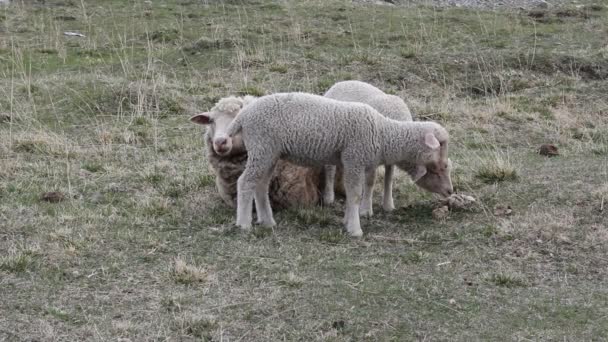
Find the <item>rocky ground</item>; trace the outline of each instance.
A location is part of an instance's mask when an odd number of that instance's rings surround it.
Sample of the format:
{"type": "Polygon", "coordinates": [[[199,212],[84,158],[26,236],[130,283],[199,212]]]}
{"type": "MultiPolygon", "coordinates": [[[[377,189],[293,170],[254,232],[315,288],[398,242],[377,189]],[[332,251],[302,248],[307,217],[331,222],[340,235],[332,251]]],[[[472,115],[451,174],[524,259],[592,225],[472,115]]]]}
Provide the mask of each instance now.
{"type": "Polygon", "coordinates": [[[579,1],[565,0],[488,0],[353,0],[357,2],[403,6],[414,5],[429,5],[441,7],[445,7],[449,6],[456,7],[463,7],[485,9],[527,9],[540,8],[559,7],[570,4],[576,5],[579,1]]]}

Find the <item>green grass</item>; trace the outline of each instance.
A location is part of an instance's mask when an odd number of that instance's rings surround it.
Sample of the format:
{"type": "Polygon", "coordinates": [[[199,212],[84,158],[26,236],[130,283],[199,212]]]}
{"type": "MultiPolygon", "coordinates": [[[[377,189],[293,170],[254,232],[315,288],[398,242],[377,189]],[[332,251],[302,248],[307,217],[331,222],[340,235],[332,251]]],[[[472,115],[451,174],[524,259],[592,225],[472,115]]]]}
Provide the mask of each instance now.
{"type": "Polygon", "coordinates": [[[491,12],[454,8],[364,6],[348,1],[166,1],[159,3],[106,0],[100,2],[47,0],[44,4],[15,3],[0,10],[0,160],[0,340],[231,340],[254,341],[295,340],[602,340],[608,333],[607,245],[608,122],[605,95],[608,91],[605,34],[608,8],[600,1],[582,1],[579,5],[533,11],[491,12]],[[343,202],[330,207],[296,208],[275,212],[277,228],[256,227],[248,234],[234,227],[235,211],[221,202],[206,160],[201,128],[187,121],[193,113],[209,110],[218,99],[228,95],[302,91],[321,94],[337,81],[361,79],[404,98],[419,118],[439,121],[448,128],[456,189],[477,199],[476,210],[454,211],[443,221],[432,220],[435,199],[412,184],[403,171],[396,176],[394,212],[384,213],[380,205],[381,178],[377,183],[373,217],[362,219],[363,239],[351,239],[342,230],[343,202]],[[550,159],[536,153],[545,142],[557,145],[561,155],[550,159]],[[66,200],[53,204],[39,200],[47,191],[60,191],[66,200]],[[513,214],[494,217],[495,205],[511,206],[513,214]],[[81,31],[86,37],[66,37],[64,31],[81,31]]]}

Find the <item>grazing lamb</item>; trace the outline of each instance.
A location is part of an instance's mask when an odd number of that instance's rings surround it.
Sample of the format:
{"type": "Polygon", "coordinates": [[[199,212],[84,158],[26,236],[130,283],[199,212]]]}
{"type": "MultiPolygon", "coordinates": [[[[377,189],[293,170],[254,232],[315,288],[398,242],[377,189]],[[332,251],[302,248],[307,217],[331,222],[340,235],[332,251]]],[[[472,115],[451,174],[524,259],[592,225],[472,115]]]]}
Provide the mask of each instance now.
{"type": "Polygon", "coordinates": [[[328,165],[343,165],[343,178],[346,195],[345,223],[348,233],[353,236],[362,236],[359,217],[359,204],[364,184],[368,188],[372,186],[376,168],[380,164],[396,165],[409,173],[418,185],[430,191],[449,196],[453,191],[447,161],[449,133],[440,125],[432,122],[401,122],[386,118],[367,104],[338,101],[321,96],[302,93],[281,93],[262,97],[244,108],[226,130],[230,138],[240,132],[248,153],[247,165],[237,184],[237,225],[244,229],[251,229],[252,204],[254,197],[259,224],[275,226],[269,199],[268,190],[273,168],[280,158],[302,165],[317,167],[328,165]]]}
{"type": "MultiPolygon", "coordinates": [[[[197,114],[190,118],[192,122],[207,126],[205,137],[207,149],[207,156],[216,179],[216,187],[222,200],[231,207],[236,207],[237,183],[238,177],[243,173],[247,160],[247,152],[241,138],[240,134],[236,135],[229,140],[225,130],[240,110],[245,106],[253,102],[256,98],[249,96],[244,97],[229,97],[221,99],[209,112],[197,114]]],[[[300,166],[281,160],[277,164],[272,176],[270,186],[270,199],[274,207],[281,208],[300,206],[309,206],[317,204],[320,198],[320,186],[323,180],[321,176],[323,168],[312,168],[300,166]]]]}
{"type": "MultiPolygon", "coordinates": [[[[399,121],[412,121],[412,116],[407,105],[400,97],[386,94],[381,90],[367,83],[359,81],[343,81],[335,84],[326,92],[324,96],[335,100],[366,103],[375,109],[381,114],[388,118],[399,121]]],[[[383,209],[386,211],[391,211],[395,209],[392,193],[392,180],[394,173],[394,165],[389,165],[385,164],[384,190],[383,199],[383,209]]],[[[325,170],[325,186],[323,190],[323,202],[330,205],[334,200],[334,183],[336,171],[336,166],[328,165],[325,170]]],[[[365,193],[361,203],[360,214],[364,216],[371,216],[373,213],[372,207],[373,187],[371,193],[365,193]]]]}

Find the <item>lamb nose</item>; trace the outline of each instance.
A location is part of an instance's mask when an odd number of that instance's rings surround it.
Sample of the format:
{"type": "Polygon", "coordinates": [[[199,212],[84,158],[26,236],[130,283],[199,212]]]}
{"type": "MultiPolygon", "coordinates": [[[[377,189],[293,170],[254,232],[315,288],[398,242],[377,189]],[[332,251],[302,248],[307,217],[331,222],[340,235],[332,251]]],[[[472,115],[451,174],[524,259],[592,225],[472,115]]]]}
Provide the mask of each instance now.
{"type": "Polygon", "coordinates": [[[218,138],[215,141],[215,143],[217,146],[221,146],[226,144],[227,140],[226,138],[218,138]]]}

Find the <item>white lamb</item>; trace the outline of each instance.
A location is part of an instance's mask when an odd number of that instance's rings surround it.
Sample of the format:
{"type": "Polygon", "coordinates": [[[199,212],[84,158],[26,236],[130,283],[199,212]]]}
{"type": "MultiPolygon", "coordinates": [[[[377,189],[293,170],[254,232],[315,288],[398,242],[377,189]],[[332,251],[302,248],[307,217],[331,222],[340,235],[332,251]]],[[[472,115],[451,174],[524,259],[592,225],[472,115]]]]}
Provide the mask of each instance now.
{"type": "MultiPolygon", "coordinates": [[[[323,96],[341,101],[357,102],[366,103],[375,109],[381,114],[388,118],[399,121],[412,121],[412,116],[407,105],[400,97],[387,94],[374,86],[364,82],[351,80],[335,83],[323,96]]],[[[383,199],[383,209],[386,211],[391,211],[395,209],[392,193],[392,180],[394,173],[394,165],[385,164],[384,190],[383,199]]],[[[334,199],[334,183],[336,171],[336,166],[327,166],[325,176],[326,176],[325,185],[323,192],[324,203],[329,204],[333,203],[334,199]]],[[[373,192],[363,194],[363,197],[360,210],[360,214],[364,216],[370,216],[373,214],[372,205],[373,192]]]]}
{"type": "Polygon", "coordinates": [[[359,103],[338,101],[321,96],[302,93],[282,93],[262,97],[244,108],[226,130],[230,138],[240,131],[248,153],[247,167],[237,181],[237,225],[244,229],[251,229],[253,197],[258,215],[258,223],[269,226],[275,225],[268,197],[268,188],[272,170],[280,157],[298,164],[312,166],[343,165],[343,178],[346,195],[345,223],[348,233],[353,236],[362,236],[359,217],[359,206],[364,182],[366,187],[372,187],[376,167],[381,164],[396,165],[409,173],[418,185],[428,190],[447,196],[453,192],[447,160],[449,134],[441,125],[431,122],[400,122],[386,118],[368,105],[359,103]]]}

